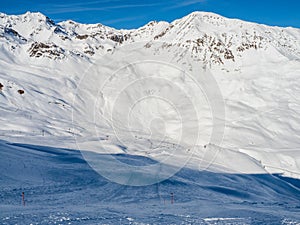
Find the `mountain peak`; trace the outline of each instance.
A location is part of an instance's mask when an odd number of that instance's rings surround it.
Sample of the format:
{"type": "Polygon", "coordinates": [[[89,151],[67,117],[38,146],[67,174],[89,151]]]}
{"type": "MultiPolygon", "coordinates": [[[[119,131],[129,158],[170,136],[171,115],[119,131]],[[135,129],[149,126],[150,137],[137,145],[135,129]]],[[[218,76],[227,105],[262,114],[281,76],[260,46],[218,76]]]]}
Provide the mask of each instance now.
{"type": "Polygon", "coordinates": [[[226,26],[230,19],[228,19],[217,14],[209,12],[197,11],[195,11],[183,17],[172,22],[173,25],[187,28],[190,30],[192,29],[197,30],[200,28],[204,28],[207,30],[215,30],[214,27],[222,27],[226,26]]]}
{"type": "Polygon", "coordinates": [[[212,12],[200,11],[195,11],[191,13],[186,16],[199,16],[201,17],[206,16],[219,17],[223,17],[220,15],[212,12]]]}
{"type": "Polygon", "coordinates": [[[54,46],[61,52],[71,52],[80,57],[96,57],[106,52],[112,51],[116,45],[120,45],[125,42],[130,43],[140,41],[150,42],[155,41],[162,42],[167,46],[180,46],[184,49],[188,50],[192,53],[195,60],[204,61],[209,64],[223,64],[227,61],[236,61],[238,57],[242,58],[243,53],[249,50],[268,49],[272,49],[289,58],[299,58],[300,54],[298,46],[298,42],[300,34],[299,29],[290,29],[287,31],[282,28],[264,26],[235,19],[228,19],[212,12],[195,11],[180,19],[178,19],[170,23],[162,21],[153,21],[137,29],[127,30],[119,30],[99,24],[83,24],[68,20],[56,24],[46,16],[39,12],[28,12],[21,15],[12,15],[0,14],[0,24],[3,40],[10,40],[11,45],[14,41],[18,44],[12,48],[25,48],[29,49],[28,44],[33,48],[38,45],[42,55],[48,48],[48,46],[54,46]]]}
{"type": "MultiPolygon", "coordinates": [[[[9,15],[4,13],[0,13],[0,17],[2,20],[3,21],[9,24],[14,23],[17,21],[24,23],[33,22],[33,23],[38,22],[36,23],[44,22],[50,24],[55,25],[54,21],[50,19],[50,18],[39,12],[33,12],[27,11],[26,13],[18,15],[9,15]]],[[[1,23],[3,23],[2,21],[1,23]]]]}
{"type": "Polygon", "coordinates": [[[23,16],[38,17],[46,18],[46,16],[40,12],[34,12],[28,11],[24,14],[23,15],[23,16]]]}

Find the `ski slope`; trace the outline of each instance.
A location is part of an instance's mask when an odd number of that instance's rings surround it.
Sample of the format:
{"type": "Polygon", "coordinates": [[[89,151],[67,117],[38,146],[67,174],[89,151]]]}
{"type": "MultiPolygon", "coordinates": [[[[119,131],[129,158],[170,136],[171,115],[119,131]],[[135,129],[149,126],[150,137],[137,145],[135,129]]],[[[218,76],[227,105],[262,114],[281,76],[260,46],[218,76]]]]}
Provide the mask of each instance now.
{"type": "MultiPolygon", "coordinates": [[[[300,29],[273,27],[225,18],[215,14],[202,12],[195,12],[171,23],[163,22],[151,22],[136,30],[118,30],[99,24],[80,24],[73,21],[67,21],[56,24],[50,19],[39,13],[27,13],[16,17],[1,13],[0,62],[1,67],[0,82],[3,86],[1,91],[1,133],[2,139],[34,144],[44,143],[50,146],[68,147],[74,149],[100,151],[102,145],[106,146],[106,153],[124,152],[118,145],[125,145],[127,153],[140,154],[159,159],[151,148],[139,151],[140,145],[134,143],[141,139],[142,145],[152,139],[159,143],[166,140],[182,148],[194,148],[202,149],[204,145],[211,143],[220,147],[245,154],[261,163],[263,168],[270,173],[280,173],[286,176],[299,178],[300,167],[298,150],[299,146],[299,102],[297,98],[299,89],[298,77],[300,70],[300,33],[300,29]],[[17,90],[25,90],[24,95],[19,94],[17,90]]],[[[255,169],[247,172],[256,173],[255,169]]]]}
{"type": "MultiPolygon", "coordinates": [[[[75,150],[6,142],[1,140],[0,144],[1,150],[0,154],[1,170],[0,219],[2,224],[141,224],[229,224],[296,224],[300,222],[299,211],[300,184],[298,180],[283,178],[277,175],[268,175],[216,173],[185,168],[171,178],[159,183],[152,185],[140,187],[120,185],[103,178],[90,167],[79,152],[75,150]],[[25,192],[26,207],[21,205],[21,191],[25,192]],[[171,204],[170,192],[174,192],[174,204],[171,204]]],[[[123,154],[118,154],[114,156],[124,162],[138,167],[156,162],[146,157],[123,154]]]]}

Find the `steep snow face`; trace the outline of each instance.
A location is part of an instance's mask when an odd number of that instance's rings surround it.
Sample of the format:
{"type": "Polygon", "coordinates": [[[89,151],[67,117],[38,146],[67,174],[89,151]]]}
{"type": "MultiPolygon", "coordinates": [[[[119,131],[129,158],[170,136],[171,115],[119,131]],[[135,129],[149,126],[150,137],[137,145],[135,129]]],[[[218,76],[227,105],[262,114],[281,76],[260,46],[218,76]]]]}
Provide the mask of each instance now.
{"type": "Polygon", "coordinates": [[[118,30],[99,24],[81,24],[71,21],[67,21],[56,24],[50,19],[39,13],[27,13],[23,15],[15,16],[0,14],[0,104],[1,125],[0,132],[2,139],[27,143],[74,148],[74,136],[80,149],[109,153],[126,153],[146,155],[160,161],[169,158],[163,163],[183,166],[188,162],[189,167],[225,172],[258,173],[273,172],[299,178],[300,174],[299,144],[300,124],[299,82],[300,74],[300,29],[272,27],[222,17],[213,13],[195,12],[171,23],[153,21],[136,30],[118,30]],[[211,138],[215,132],[218,140],[211,138]]]}

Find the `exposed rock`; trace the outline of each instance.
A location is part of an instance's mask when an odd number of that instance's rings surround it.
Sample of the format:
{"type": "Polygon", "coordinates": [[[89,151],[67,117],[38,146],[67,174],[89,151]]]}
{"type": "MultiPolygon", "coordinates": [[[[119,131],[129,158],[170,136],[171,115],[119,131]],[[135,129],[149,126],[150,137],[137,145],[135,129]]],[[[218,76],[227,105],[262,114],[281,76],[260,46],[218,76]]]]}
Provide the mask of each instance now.
{"type": "Polygon", "coordinates": [[[122,35],[115,35],[108,37],[112,40],[121,44],[124,40],[122,35]]]}
{"type": "Polygon", "coordinates": [[[226,50],[224,54],[224,58],[227,59],[233,59],[231,60],[235,61],[234,58],[234,56],[231,50],[227,49],[226,50]]]}
{"type": "Polygon", "coordinates": [[[5,33],[10,35],[14,36],[23,41],[27,41],[26,38],[25,38],[22,36],[15,30],[11,28],[5,27],[4,30],[5,33]]]}
{"type": "Polygon", "coordinates": [[[21,95],[25,93],[25,91],[20,89],[19,91],[18,89],[18,93],[21,95]]]}
{"type": "Polygon", "coordinates": [[[48,17],[46,17],[46,22],[51,25],[54,26],[55,26],[55,22],[48,17]]]}
{"type": "Polygon", "coordinates": [[[90,54],[88,55],[92,56],[96,53],[95,52],[91,50],[87,50],[83,52],[86,54],[90,54]]]}
{"type": "Polygon", "coordinates": [[[67,33],[59,26],[57,26],[56,28],[55,26],[54,33],[59,34],[67,35],[67,33]]]}
{"type": "Polygon", "coordinates": [[[146,48],[150,48],[151,47],[151,43],[149,42],[143,46],[146,48]]]}
{"type": "Polygon", "coordinates": [[[170,29],[174,27],[174,25],[171,25],[162,32],[154,37],[154,40],[158,39],[164,36],[170,29]]]}
{"type": "Polygon", "coordinates": [[[28,51],[30,55],[30,57],[38,57],[36,58],[43,56],[53,59],[60,59],[64,58],[64,50],[56,45],[54,44],[47,44],[39,42],[34,42],[31,46],[28,51]]]}
{"type": "Polygon", "coordinates": [[[90,36],[86,34],[84,35],[77,35],[76,38],[82,40],[86,39],[90,36]]]}

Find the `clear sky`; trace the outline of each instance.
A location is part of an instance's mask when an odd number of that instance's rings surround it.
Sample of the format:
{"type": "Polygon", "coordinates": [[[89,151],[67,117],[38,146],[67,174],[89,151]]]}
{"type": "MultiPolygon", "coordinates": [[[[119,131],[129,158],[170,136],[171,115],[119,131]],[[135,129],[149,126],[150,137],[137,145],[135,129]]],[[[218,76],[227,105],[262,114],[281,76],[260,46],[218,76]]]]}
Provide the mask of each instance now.
{"type": "Polygon", "coordinates": [[[231,18],[238,18],[249,21],[280,26],[291,26],[300,28],[300,0],[206,0],[114,0],[49,0],[45,1],[41,0],[30,0],[26,1],[12,0],[2,0],[0,4],[0,11],[9,14],[22,14],[28,11],[36,12],[40,12],[48,16],[56,22],[69,19],[84,23],[100,23],[117,28],[136,28],[141,26],[152,20],[164,20],[169,22],[182,17],[194,11],[202,11],[213,12],[231,18]]]}

